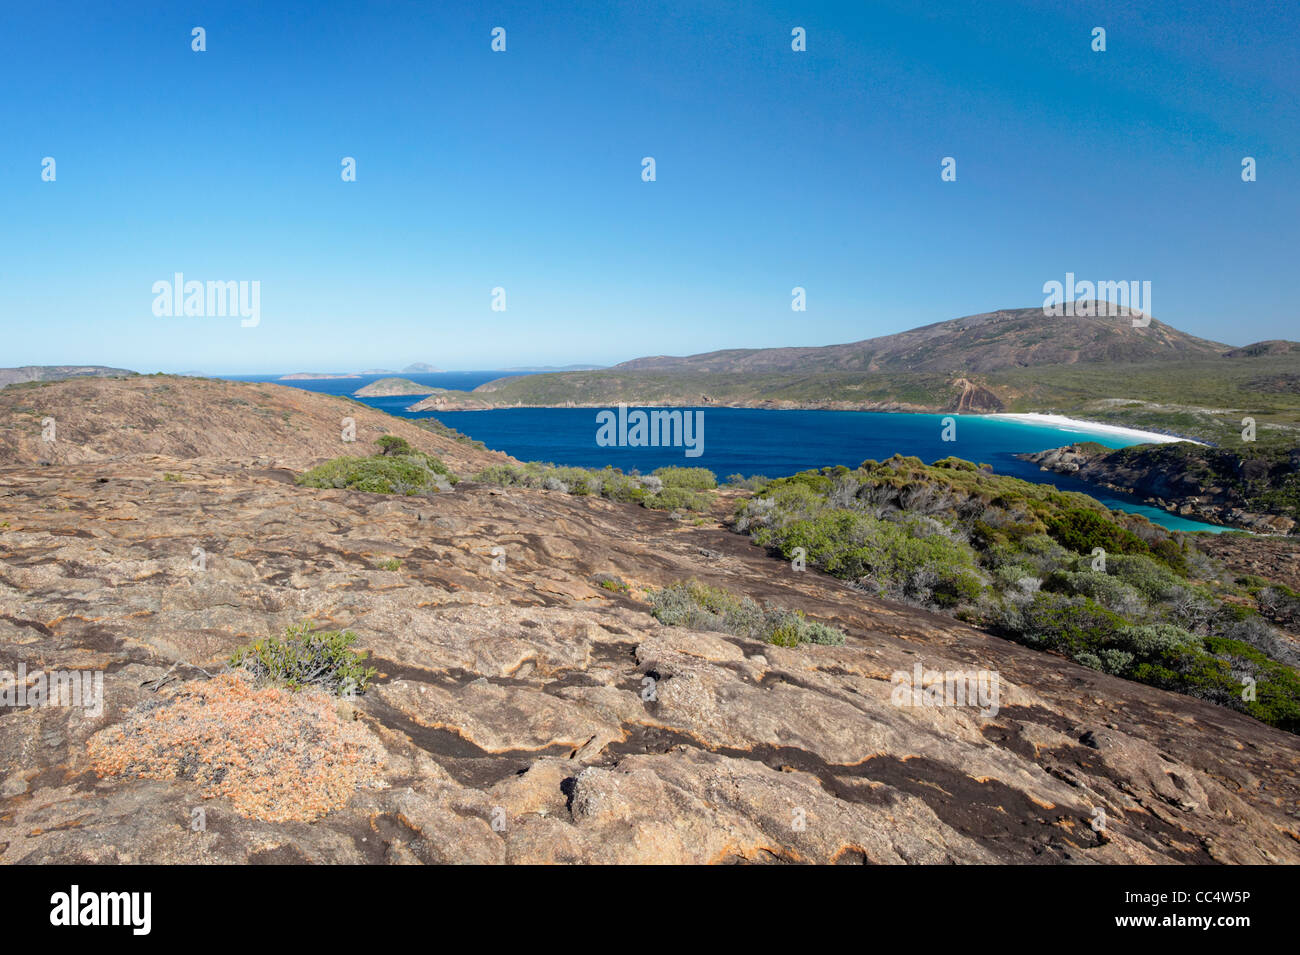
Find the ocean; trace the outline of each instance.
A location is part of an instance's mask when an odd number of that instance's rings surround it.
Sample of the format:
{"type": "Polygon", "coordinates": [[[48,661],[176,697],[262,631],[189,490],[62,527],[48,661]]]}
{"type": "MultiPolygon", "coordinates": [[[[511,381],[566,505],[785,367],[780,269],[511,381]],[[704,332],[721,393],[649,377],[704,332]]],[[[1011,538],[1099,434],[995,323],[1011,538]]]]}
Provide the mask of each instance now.
{"type": "MultiPolygon", "coordinates": [[[[1174,530],[1219,532],[1223,527],[1190,520],[1141,503],[1133,497],[1092,486],[1066,476],[1046,472],[1013,456],[1088,439],[1113,448],[1137,443],[1125,437],[973,415],[955,415],[954,441],[943,441],[943,415],[703,407],[703,439],[700,457],[686,457],[683,448],[600,447],[596,442],[598,408],[508,409],[412,414],[404,410],[421,398],[401,397],[358,399],[371,406],[403,418],[435,417],[451,427],[519,459],[598,468],[607,466],[644,472],[668,465],[706,467],[722,478],[734,474],[782,477],[806,469],[837,465],[853,467],[867,459],[883,460],[896,453],[913,455],[928,463],[951,455],[991,466],[996,472],[1086,493],[1115,509],[1142,514],[1155,523],[1174,530]]],[[[383,376],[286,381],[270,376],[223,376],[236,380],[272,382],[329,394],[346,395],[383,376]]],[[[427,385],[465,391],[511,372],[486,371],[397,375],[427,385]]]]}

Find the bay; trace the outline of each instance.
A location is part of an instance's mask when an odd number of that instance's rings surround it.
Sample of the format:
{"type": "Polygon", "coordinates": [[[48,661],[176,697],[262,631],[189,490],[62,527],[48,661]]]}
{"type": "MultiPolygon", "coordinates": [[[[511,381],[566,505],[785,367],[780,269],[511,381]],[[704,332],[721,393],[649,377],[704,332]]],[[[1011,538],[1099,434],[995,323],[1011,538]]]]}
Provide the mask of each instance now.
{"type": "MultiPolygon", "coordinates": [[[[433,417],[493,449],[503,451],[521,460],[598,468],[607,466],[646,473],[663,466],[696,466],[710,469],[722,479],[732,474],[782,477],[807,469],[838,465],[854,467],[867,459],[882,460],[896,453],[915,456],[928,463],[950,456],[990,465],[995,472],[1090,495],[1113,509],[1142,514],[1154,523],[1173,530],[1221,532],[1227,528],[1192,520],[1143,504],[1139,499],[1046,471],[1014,457],[1088,439],[1112,448],[1141,443],[1126,436],[972,415],[956,415],[955,441],[943,441],[943,415],[840,411],[751,409],[708,407],[700,409],[704,424],[703,454],[688,459],[683,448],[598,447],[596,408],[521,408],[412,414],[405,409],[420,400],[418,396],[357,399],[375,408],[400,417],[417,418],[433,417]]],[[[382,375],[369,375],[356,378],[280,380],[277,376],[228,376],[235,380],[268,381],[328,394],[349,395],[382,375]]],[[[397,375],[433,387],[467,390],[510,373],[498,371],[397,375]]]]}

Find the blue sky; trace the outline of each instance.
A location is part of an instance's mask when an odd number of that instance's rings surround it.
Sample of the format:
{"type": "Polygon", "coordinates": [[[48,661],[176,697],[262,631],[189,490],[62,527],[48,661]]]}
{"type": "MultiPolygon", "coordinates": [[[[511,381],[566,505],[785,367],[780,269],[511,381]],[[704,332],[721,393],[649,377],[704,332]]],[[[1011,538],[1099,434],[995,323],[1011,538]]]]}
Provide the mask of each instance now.
{"type": "Polygon", "coordinates": [[[0,365],[102,363],[149,371],[242,372],[395,368],[416,360],[459,369],[624,360],[638,355],[851,341],[971,313],[1042,303],[1042,283],[1065,278],[1151,281],[1155,316],[1192,333],[1236,344],[1297,334],[1294,276],[1300,206],[1300,4],[1118,3],[552,3],[6,4],[0,14],[0,365]],[[155,317],[152,286],[179,271],[188,279],[260,281],[262,318],[255,329],[223,317],[155,317]],[[1242,156],[1257,158],[1258,182],[1241,182],[1242,156]],[[807,288],[807,312],[790,311],[791,287],[807,288]],[[957,158],[957,182],[940,182],[942,157],[957,158]],[[657,182],[641,181],[641,157],[656,157],[657,182]],[[790,50],[792,27],[807,28],[807,52],[790,50]],[[490,51],[492,27],[506,28],[507,52],[490,51]],[[357,182],[340,180],[342,157],[356,157],[357,182]],[[1107,29],[1107,52],[1091,51],[1092,27],[1107,29]],[[207,52],[191,51],[192,27],[206,28],[207,52]],[[57,180],[41,181],[44,156],[56,158],[57,180]],[[506,288],[506,312],[489,308],[496,286],[506,288]]]}

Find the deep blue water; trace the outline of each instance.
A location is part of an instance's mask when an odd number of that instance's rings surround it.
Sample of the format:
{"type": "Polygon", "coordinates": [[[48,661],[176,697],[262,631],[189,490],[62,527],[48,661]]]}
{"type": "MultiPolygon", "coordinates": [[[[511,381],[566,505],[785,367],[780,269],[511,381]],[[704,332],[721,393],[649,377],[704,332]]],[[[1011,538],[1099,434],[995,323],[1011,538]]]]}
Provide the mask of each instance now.
{"type": "MultiPolygon", "coordinates": [[[[605,448],[596,445],[597,409],[520,409],[437,413],[439,421],[519,459],[598,468],[606,466],[646,472],[665,465],[706,466],[721,478],[734,473],[780,477],[811,468],[840,464],[853,467],[866,459],[882,460],[896,453],[916,456],[928,463],[950,455],[991,465],[996,472],[1089,494],[1112,508],[1141,514],[1169,529],[1223,531],[1221,527],[1186,519],[1140,503],[1134,498],[1044,471],[1012,455],[1052,448],[1084,439],[1117,448],[1134,442],[1118,437],[971,415],[956,415],[956,441],[942,441],[942,415],[826,411],[705,408],[703,454],[687,459],[682,448],[605,448]]],[[[506,373],[487,371],[400,376],[424,384],[466,391],[506,373]]],[[[238,376],[238,380],[271,381],[331,394],[347,394],[380,377],[280,382],[276,376],[238,376]]],[[[376,408],[401,417],[434,417],[404,410],[420,397],[360,399],[376,408]]]]}

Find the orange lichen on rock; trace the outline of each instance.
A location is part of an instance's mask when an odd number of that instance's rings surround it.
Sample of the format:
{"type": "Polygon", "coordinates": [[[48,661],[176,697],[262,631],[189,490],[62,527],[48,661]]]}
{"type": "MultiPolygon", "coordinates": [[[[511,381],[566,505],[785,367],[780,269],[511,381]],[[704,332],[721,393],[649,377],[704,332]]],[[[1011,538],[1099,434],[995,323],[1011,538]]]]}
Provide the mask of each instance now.
{"type": "Polygon", "coordinates": [[[204,798],[227,797],[240,815],[275,822],[313,819],[344,806],[357,787],[375,782],[384,750],[361,723],[339,719],[336,699],[315,689],[294,692],[275,686],[259,686],[239,674],[223,674],[211,679],[186,683],[137,707],[124,722],[102,730],[87,742],[91,764],[98,775],[191,780],[200,785],[204,798]]]}

